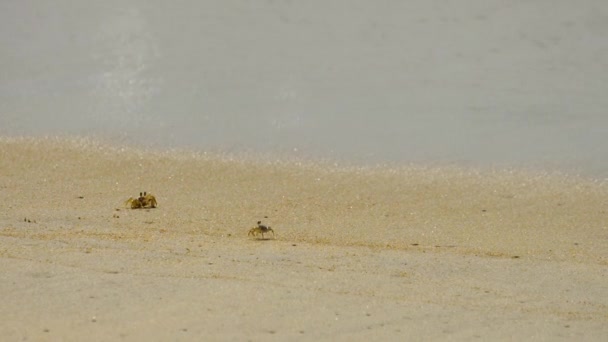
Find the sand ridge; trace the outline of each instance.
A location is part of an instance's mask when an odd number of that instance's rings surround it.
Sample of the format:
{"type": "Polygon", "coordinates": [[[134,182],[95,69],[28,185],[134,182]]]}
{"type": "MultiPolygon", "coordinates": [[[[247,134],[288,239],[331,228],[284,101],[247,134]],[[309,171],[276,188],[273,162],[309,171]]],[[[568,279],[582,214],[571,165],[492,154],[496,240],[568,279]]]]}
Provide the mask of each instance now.
{"type": "Polygon", "coordinates": [[[553,175],[531,174],[511,171],[482,172],[454,168],[346,169],[278,164],[195,156],[185,159],[166,154],[114,149],[108,146],[86,148],[81,141],[69,143],[45,140],[35,142],[3,143],[4,175],[13,175],[3,185],[24,194],[22,198],[13,198],[13,210],[26,210],[21,216],[27,217],[27,202],[36,196],[36,211],[55,210],[72,213],[72,217],[65,217],[66,224],[82,224],[103,212],[104,221],[123,232],[136,226],[174,231],[201,233],[216,236],[240,236],[259,220],[279,228],[280,239],[314,243],[401,248],[442,246],[461,251],[476,251],[490,255],[521,256],[527,255],[548,258],[584,257],[605,264],[607,217],[606,201],[608,190],[603,182],[553,175]],[[147,211],[148,219],[140,222],[140,214],[127,211],[122,202],[142,191],[152,192],[160,199],[159,211],[147,211]]]}

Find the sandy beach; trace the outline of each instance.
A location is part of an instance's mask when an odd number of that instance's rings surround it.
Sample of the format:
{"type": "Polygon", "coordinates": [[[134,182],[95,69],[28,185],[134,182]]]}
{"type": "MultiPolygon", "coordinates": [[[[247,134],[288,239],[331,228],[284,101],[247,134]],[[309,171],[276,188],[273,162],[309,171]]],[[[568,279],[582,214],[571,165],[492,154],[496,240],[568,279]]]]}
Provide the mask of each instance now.
{"type": "Polygon", "coordinates": [[[605,1],[344,1],[180,1],[108,0],[101,2],[52,1],[0,1],[0,200],[0,341],[608,341],[608,72],[608,8],[605,1]],[[156,196],[157,208],[129,209],[124,203],[144,192],[156,196]],[[263,237],[247,235],[260,221],[274,230],[263,237]]]}
{"type": "Polygon", "coordinates": [[[159,152],[117,147],[88,140],[1,138],[0,143],[0,196],[4,200],[0,214],[0,289],[4,299],[0,315],[0,338],[5,341],[154,340],[194,341],[203,340],[488,340],[604,340],[608,335],[608,190],[603,182],[561,175],[514,171],[484,171],[420,166],[359,168],[300,161],[269,161],[177,151],[159,152]],[[124,201],[142,191],[153,193],[159,202],[156,209],[126,209],[124,201]],[[253,238],[246,233],[260,220],[273,228],[277,237],[253,238]]]}

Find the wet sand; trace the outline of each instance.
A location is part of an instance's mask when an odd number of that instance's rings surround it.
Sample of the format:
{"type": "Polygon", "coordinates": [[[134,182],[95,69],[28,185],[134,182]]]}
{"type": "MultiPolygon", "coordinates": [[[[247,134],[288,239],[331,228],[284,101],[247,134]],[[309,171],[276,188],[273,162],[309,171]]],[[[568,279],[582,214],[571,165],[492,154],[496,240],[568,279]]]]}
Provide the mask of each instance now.
{"type": "Polygon", "coordinates": [[[604,340],[608,334],[608,187],[603,182],[569,176],[516,170],[483,170],[416,166],[367,168],[343,167],[308,161],[276,161],[179,151],[157,152],[118,147],[86,140],[1,138],[0,143],[0,197],[4,200],[0,214],[0,290],[4,299],[0,315],[0,336],[4,340],[349,340],[469,340],[473,339],[604,340]],[[158,198],[158,209],[127,210],[124,201],[144,190],[158,198]],[[276,238],[257,239],[246,235],[259,219],[274,229],[276,238]]]}

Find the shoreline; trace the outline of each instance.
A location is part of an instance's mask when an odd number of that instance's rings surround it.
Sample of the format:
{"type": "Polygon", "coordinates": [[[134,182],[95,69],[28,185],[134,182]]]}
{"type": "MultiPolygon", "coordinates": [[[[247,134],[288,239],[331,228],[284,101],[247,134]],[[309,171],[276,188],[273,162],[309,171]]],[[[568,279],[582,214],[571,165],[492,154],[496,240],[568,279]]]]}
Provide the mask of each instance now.
{"type": "Polygon", "coordinates": [[[453,172],[470,173],[483,175],[494,174],[518,174],[523,177],[555,177],[580,182],[607,183],[608,178],[593,168],[588,169],[572,166],[573,162],[552,162],[548,161],[535,163],[501,161],[501,162],[466,161],[410,160],[412,161],[354,159],[315,155],[313,152],[307,153],[301,151],[285,150],[268,151],[249,149],[245,147],[228,149],[217,146],[204,149],[194,146],[172,146],[168,148],[151,142],[148,146],[142,146],[137,140],[130,140],[122,135],[114,139],[104,135],[67,135],[44,135],[40,136],[18,135],[0,135],[0,143],[48,144],[81,150],[97,151],[107,153],[142,155],[160,158],[165,157],[177,159],[212,159],[262,165],[278,165],[318,170],[323,169],[330,171],[358,171],[371,172],[375,171],[396,172],[411,170],[421,170],[435,172],[446,170],[453,172]]]}

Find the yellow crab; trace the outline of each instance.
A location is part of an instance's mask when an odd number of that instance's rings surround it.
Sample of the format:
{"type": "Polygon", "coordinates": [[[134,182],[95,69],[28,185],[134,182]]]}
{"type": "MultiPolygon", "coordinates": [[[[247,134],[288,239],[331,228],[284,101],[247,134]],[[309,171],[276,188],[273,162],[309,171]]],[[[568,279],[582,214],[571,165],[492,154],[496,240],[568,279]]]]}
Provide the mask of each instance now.
{"type": "Polygon", "coordinates": [[[157,202],[155,196],[151,194],[147,194],[146,192],[140,192],[139,198],[130,198],[125,202],[125,206],[132,208],[130,209],[151,208],[156,208],[157,202]]]}
{"type": "Polygon", "coordinates": [[[273,238],[275,237],[273,229],[270,226],[262,225],[260,220],[257,223],[257,227],[254,227],[249,230],[248,236],[254,236],[254,237],[260,234],[262,235],[262,239],[264,239],[264,233],[272,232],[273,236],[273,238]]]}

